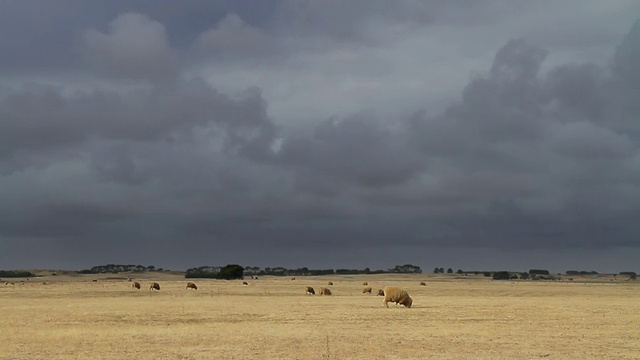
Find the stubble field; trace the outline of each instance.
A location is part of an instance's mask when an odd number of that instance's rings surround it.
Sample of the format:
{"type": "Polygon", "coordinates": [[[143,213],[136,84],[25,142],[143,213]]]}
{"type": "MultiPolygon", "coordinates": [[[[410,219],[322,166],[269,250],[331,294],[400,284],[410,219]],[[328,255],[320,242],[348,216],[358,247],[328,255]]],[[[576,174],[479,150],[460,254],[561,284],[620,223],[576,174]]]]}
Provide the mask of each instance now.
{"type": "Polygon", "coordinates": [[[284,278],[266,277],[246,282],[195,279],[198,291],[185,289],[186,280],[179,275],[147,273],[127,275],[142,283],[142,290],[131,289],[129,281],[102,276],[77,276],[63,275],[11,280],[15,285],[0,284],[0,359],[366,359],[640,359],[640,283],[621,279],[576,279],[572,281],[492,281],[481,276],[421,275],[369,275],[284,278]],[[364,280],[375,290],[389,285],[404,287],[415,300],[411,309],[398,306],[382,307],[382,297],[361,294],[364,280]],[[303,289],[307,286],[332,288],[333,296],[306,296],[303,289]],[[149,291],[151,281],[160,282],[161,291],[149,291]]]}

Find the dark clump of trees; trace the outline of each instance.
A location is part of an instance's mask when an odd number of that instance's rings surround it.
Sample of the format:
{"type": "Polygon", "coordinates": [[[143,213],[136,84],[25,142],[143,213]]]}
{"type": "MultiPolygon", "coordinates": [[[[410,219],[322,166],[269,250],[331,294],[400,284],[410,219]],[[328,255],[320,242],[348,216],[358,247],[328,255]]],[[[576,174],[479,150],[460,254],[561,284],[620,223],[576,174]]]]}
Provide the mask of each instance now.
{"type": "Polygon", "coordinates": [[[235,264],[231,264],[223,267],[218,274],[217,278],[220,279],[230,280],[237,279],[244,279],[243,275],[244,269],[242,266],[235,264]]]}
{"type": "Polygon", "coordinates": [[[507,271],[498,271],[493,273],[492,278],[494,280],[510,280],[511,277],[509,272],[507,271]]]}
{"type": "Polygon", "coordinates": [[[565,272],[566,275],[598,275],[599,273],[595,271],[582,271],[570,270],[565,272]]]}
{"type": "Polygon", "coordinates": [[[528,271],[529,275],[550,275],[549,271],[547,270],[536,269],[532,269],[528,271]]]}
{"type": "Polygon", "coordinates": [[[394,269],[389,269],[389,272],[394,273],[422,273],[421,267],[410,264],[406,264],[404,265],[398,265],[393,268],[394,269]]]}
{"type": "Polygon", "coordinates": [[[223,279],[227,280],[240,279],[244,279],[244,272],[245,268],[239,265],[235,264],[230,264],[223,267],[213,266],[203,266],[196,268],[191,268],[186,271],[185,278],[202,278],[223,279]]]}
{"type": "Polygon", "coordinates": [[[116,274],[120,272],[136,272],[159,271],[164,271],[164,268],[157,268],[151,264],[150,266],[136,265],[106,264],[108,265],[103,265],[95,266],[90,269],[81,270],[76,273],[81,274],[104,274],[111,273],[116,274]]]}
{"type": "Polygon", "coordinates": [[[35,277],[36,275],[30,272],[26,271],[6,270],[0,270],[0,278],[8,278],[29,277],[35,277]]]}

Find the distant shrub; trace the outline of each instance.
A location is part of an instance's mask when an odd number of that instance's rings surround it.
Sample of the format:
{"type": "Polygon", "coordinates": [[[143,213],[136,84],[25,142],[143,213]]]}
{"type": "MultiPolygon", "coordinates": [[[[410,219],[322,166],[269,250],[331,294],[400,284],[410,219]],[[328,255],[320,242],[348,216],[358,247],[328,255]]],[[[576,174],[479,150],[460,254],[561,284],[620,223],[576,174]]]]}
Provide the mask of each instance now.
{"type": "Polygon", "coordinates": [[[508,280],[510,279],[510,275],[508,271],[500,271],[493,273],[492,279],[495,280],[508,280]]]}
{"type": "Polygon", "coordinates": [[[531,269],[530,271],[529,269],[529,274],[532,275],[548,275],[550,274],[548,270],[535,269],[531,269]]]}
{"type": "Polygon", "coordinates": [[[583,275],[598,275],[599,273],[595,271],[580,271],[580,274],[583,275]]]}
{"type": "Polygon", "coordinates": [[[483,273],[484,277],[491,277],[492,275],[492,273],[490,272],[485,272],[483,273]]]}
{"type": "Polygon", "coordinates": [[[638,275],[634,272],[631,271],[627,272],[621,272],[618,274],[622,275],[631,276],[629,277],[633,276],[637,276],[638,275]]]}

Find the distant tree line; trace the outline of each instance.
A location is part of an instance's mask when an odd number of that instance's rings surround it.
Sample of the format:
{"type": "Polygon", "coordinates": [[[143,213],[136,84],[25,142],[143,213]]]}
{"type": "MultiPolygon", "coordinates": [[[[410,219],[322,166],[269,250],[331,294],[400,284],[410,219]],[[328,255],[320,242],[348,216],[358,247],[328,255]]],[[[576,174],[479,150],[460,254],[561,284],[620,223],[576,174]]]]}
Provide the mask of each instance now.
{"type": "MultiPolygon", "coordinates": [[[[256,276],[268,275],[273,276],[307,276],[357,274],[372,274],[395,273],[422,273],[421,267],[410,264],[397,265],[393,268],[386,270],[372,270],[368,268],[362,269],[310,269],[306,267],[291,269],[283,267],[266,267],[262,269],[259,267],[249,266],[243,267],[243,276],[247,275],[256,276]]],[[[191,268],[186,271],[185,278],[226,278],[226,275],[219,275],[223,271],[225,267],[215,266],[203,266],[195,268],[191,268]]]]}
{"type": "Polygon", "coordinates": [[[26,271],[5,270],[0,270],[0,278],[7,278],[28,277],[35,277],[36,275],[30,272],[26,271]]]}
{"type": "Polygon", "coordinates": [[[166,271],[162,268],[157,268],[152,265],[148,266],[138,265],[126,265],[110,264],[105,265],[95,266],[90,269],[81,270],[76,273],[81,274],[102,274],[111,273],[116,274],[120,272],[138,272],[161,271],[166,271]]]}
{"type": "MultiPolygon", "coordinates": [[[[440,267],[441,268],[436,267],[433,271],[434,274],[444,274],[445,272],[444,268],[440,267]]],[[[453,274],[454,272],[452,268],[448,268],[446,272],[448,274],[453,274]]],[[[464,270],[458,269],[456,272],[456,274],[464,274],[466,273],[462,271],[464,270]]],[[[476,272],[476,274],[478,273],[480,272],[476,272]]]]}
{"type": "Polygon", "coordinates": [[[598,275],[599,273],[595,271],[582,271],[570,270],[565,272],[566,275],[598,275]]]}

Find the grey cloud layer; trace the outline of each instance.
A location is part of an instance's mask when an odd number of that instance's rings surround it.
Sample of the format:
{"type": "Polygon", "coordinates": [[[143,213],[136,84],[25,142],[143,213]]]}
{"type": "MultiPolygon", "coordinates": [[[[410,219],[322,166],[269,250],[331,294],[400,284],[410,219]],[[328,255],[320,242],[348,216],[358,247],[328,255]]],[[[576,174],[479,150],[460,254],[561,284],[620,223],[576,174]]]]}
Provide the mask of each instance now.
{"type": "MultiPolygon", "coordinates": [[[[0,235],[9,251],[0,257],[4,262],[35,241],[46,252],[56,253],[55,244],[74,249],[90,262],[119,256],[117,250],[103,246],[106,240],[145,254],[144,258],[170,259],[186,246],[207,249],[196,256],[198,262],[209,263],[207,252],[249,253],[239,261],[256,262],[262,255],[280,259],[287,252],[296,257],[306,249],[315,252],[310,261],[323,265],[336,245],[350,251],[368,253],[371,261],[392,245],[411,258],[419,248],[463,247],[497,249],[604,249],[640,246],[640,113],[640,21],[635,24],[610,55],[610,64],[570,62],[545,68],[545,62],[553,53],[522,39],[511,40],[495,51],[492,65],[478,71],[445,111],[432,113],[419,108],[398,109],[392,118],[373,107],[308,123],[278,122],[269,111],[266,92],[254,87],[230,95],[188,68],[196,63],[245,64],[259,64],[292,51],[279,32],[298,27],[300,38],[339,38],[373,48],[384,47],[383,42],[369,42],[369,24],[397,22],[405,32],[415,24],[455,23],[460,13],[449,6],[412,12],[408,2],[387,14],[384,1],[367,8],[353,27],[338,17],[328,33],[319,31],[336,8],[331,2],[275,3],[272,21],[253,21],[246,7],[219,13],[211,26],[199,26],[181,48],[172,42],[171,26],[144,14],[126,12],[78,31],[75,45],[83,59],[73,71],[97,82],[73,90],[65,86],[27,83],[0,89],[0,235]],[[291,14],[298,22],[275,21],[283,14],[291,14]]],[[[344,14],[356,14],[361,7],[354,1],[344,14]]],[[[177,266],[197,265],[190,260],[174,261],[177,266]]]]}

